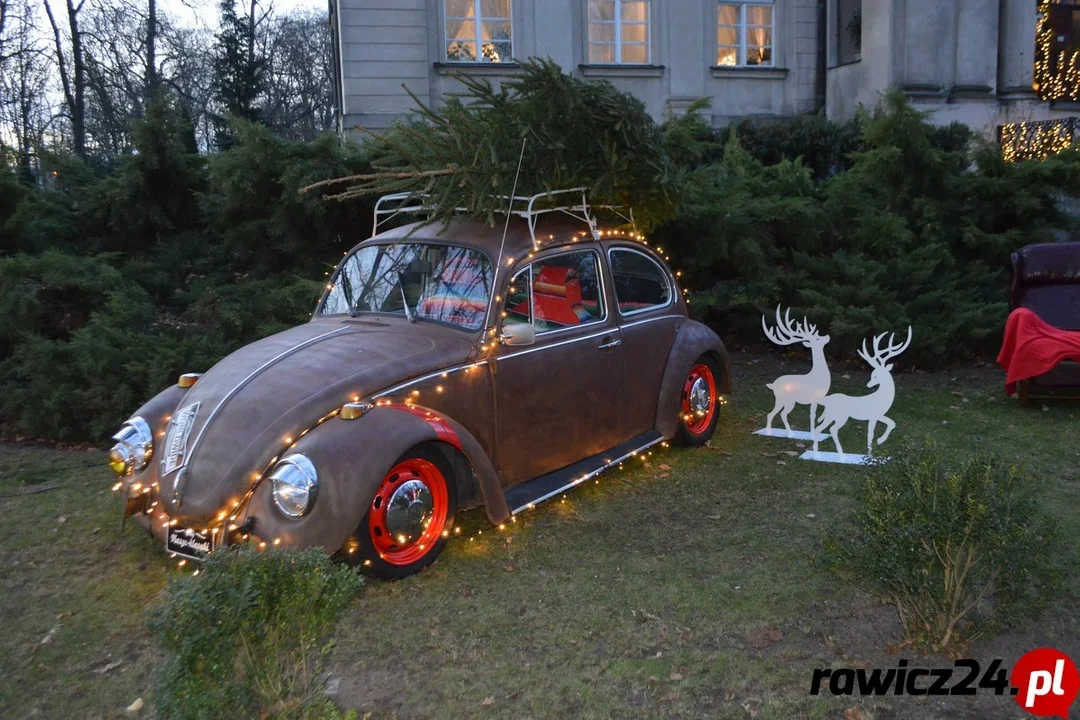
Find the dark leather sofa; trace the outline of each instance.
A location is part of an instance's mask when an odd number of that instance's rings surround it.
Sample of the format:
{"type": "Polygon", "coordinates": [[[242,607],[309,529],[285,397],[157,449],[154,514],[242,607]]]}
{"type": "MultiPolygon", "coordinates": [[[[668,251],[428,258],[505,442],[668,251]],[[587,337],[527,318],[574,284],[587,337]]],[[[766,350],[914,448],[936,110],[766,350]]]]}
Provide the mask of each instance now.
{"type": "MultiPolygon", "coordinates": [[[[1012,254],[1012,273],[1010,291],[1010,310],[1020,307],[1027,307],[1049,324],[1064,330],[1080,331],[1080,242],[1060,242],[1029,245],[1012,254]]],[[[1064,361],[1046,373],[1018,384],[1018,394],[1021,405],[1026,405],[1029,397],[1080,393],[1080,363],[1064,361]]]]}

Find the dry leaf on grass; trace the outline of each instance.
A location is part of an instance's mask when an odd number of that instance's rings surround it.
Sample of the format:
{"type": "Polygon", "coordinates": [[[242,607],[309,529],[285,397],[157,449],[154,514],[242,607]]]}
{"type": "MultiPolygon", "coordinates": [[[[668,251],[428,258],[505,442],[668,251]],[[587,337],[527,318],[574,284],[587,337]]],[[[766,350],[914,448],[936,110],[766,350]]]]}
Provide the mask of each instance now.
{"type": "Polygon", "coordinates": [[[760,628],[746,632],[746,638],[747,644],[756,649],[763,649],[783,639],[783,633],[773,625],[768,625],[760,628]]]}
{"type": "Polygon", "coordinates": [[[495,700],[493,696],[488,696],[481,702],[481,706],[490,706],[494,704],[495,700]]]}
{"type": "Polygon", "coordinates": [[[873,716],[860,706],[854,706],[844,711],[844,720],[873,720],[873,716]]]}
{"type": "Polygon", "coordinates": [[[119,660],[117,661],[108,663],[102,667],[94,670],[95,673],[100,674],[105,674],[109,672],[122,664],[123,660],[119,660]]]}

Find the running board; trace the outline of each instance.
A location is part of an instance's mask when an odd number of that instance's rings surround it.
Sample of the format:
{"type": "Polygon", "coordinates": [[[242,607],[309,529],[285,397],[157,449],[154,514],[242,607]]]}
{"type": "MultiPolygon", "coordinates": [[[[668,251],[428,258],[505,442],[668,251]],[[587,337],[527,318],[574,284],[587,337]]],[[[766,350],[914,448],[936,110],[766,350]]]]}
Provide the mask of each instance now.
{"type": "Polygon", "coordinates": [[[606,451],[590,457],[571,465],[514,486],[505,492],[506,503],[512,508],[511,513],[515,515],[559,494],[569,490],[601,473],[611,467],[662,441],[663,437],[656,430],[651,430],[606,451]]]}

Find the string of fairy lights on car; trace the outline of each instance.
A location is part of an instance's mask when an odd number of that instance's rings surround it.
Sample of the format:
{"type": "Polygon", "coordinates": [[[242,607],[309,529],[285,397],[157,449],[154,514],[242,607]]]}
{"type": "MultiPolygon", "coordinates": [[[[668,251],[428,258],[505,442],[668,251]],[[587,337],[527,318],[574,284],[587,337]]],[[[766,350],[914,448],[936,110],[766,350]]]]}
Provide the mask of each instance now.
{"type": "MultiPolygon", "coordinates": [[[[398,406],[411,410],[423,407],[418,404],[425,391],[440,396],[448,391],[441,381],[458,372],[469,373],[487,366],[498,341],[494,339],[497,324],[489,328],[478,343],[477,359],[462,366],[411,381],[389,391],[374,394],[364,399],[357,393],[350,394],[343,405],[320,417],[315,423],[296,434],[283,436],[281,449],[263,468],[252,471],[248,487],[241,497],[230,500],[228,508],[220,512],[213,523],[197,531],[210,538],[215,548],[228,538],[228,545],[252,541],[253,535],[248,520],[240,525],[240,519],[260,484],[295,445],[299,440],[324,423],[335,418],[350,420],[362,416],[368,408],[398,406]],[[388,396],[411,387],[397,399],[388,396]]],[[[648,241],[641,233],[614,228],[595,231],[595,239],[608,238],[635,241],[649,247],[648,241]]],[[[153,523],[156,519],[165,529],[179,522],[157,508],[160,502],[152,500],[143,511],[153,523]]],[[[157,482],[147,485],[135,481],[128,486],[127,498],[149,495],[160,488],[157,482]]],[[[443,538],[458,537],[472,542],[484,534],[481,528],[464,534],[460,525],[443,530],[443,538]]],[[[533,250],[527,253],[524,259],[529,260],[544,249],[558,244],[554,235],[549,234],[546,239],[534,239],[533,250]]],[[[612,465],[623,471],[634,457],[646,464],[654,449],[643,449],[612,465]]],[[[598,486],[597,471],[571,482],[560,495],[560,503],[565,503],[567,493],[592,478],[598,486]]],[[[282,545],[282,537],[264,538],[255,535],[258,550],[282,545]]],[[[360,548],[355,537],[350,537],[341,552],[351,557],[360,548]]],[[[566,239],[571,244],[589,240],[587,231],[580,231],[566,239]]],[[[512,515],[509,520],[496,526],[496,532],[506,532],[510,524],[517,523],[517,515],[512,515]]],[[[670,257],[660,246],[651,248],[666,264],[670,263],[670,257]]],[[[437,412],[423,408],[428,419],[435,421],[441,420],[437,412]]],[[[123,478],[112,487],[114,493],[124,489],[128,482],[123,478]]],[[[682,277],[682,271],[672,271],[669,264],[666,268],[677,280],[682,277]]],[[[690,303],[689,289],[681,288],[684,302],[690,303]]],[[[506,268],[512,267],[518,258],[505,257],[506,268]]],[[[184,377],[192,386],[199,376],[193,374],[184,377]]],[[[324,293],[331,291],[334,286],[332,281],[327,283],[324,293]]],[[[717,402],[722,405],[727,404],[726,398],[718,395],[717,402]]],[[[179,558],[178,567],[186,566],[187,558],[179,558]]],[[[666,450],[671,446],[664,440],[658,446],[666,450]]],[[[533,510],[537,505],[529,504],[526,509],[533,510]]],[[[371,565],[370,559],[365,559],[363,565],[371,565]]],[[[496,295],[495,302],[501,302],[501,296],[496,295]]],[[[158,433],[159,439],[165,435],[163,430],[158,433]]],[[[168,423],[171,418],[167,415],[163,422],[168,423]]],[[[174,553],[170,556],[175,559],[179,557],[174,553]]]]}

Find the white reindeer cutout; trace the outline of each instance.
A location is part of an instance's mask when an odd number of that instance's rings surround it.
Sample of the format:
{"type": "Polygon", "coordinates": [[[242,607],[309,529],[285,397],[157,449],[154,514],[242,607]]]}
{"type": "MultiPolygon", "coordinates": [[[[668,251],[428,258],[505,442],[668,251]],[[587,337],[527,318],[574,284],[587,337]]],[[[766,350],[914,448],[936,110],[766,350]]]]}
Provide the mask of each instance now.
{"type": "Polygon", "coordinates": [[[773,343],[783,346],[799,343],[812,350],[812,366],[810,372],[802,375],[785,375],[766,385],[775,395],[775,405],[767,417],[766,428],[755,434],[803,439],[818,439],[815,430],[817,407],[828,393],[831,383],[831,375],[825,360],[823,348],[830,340],[829,335],[819,335],[816,326],[809,323],[804,316],[802,323],[791,323],[789,308],[781,319],[779,304],[776,310],[776,329],[767,328],[765,317],[762,317],[762,326],[766,335],[773,343]],[[788,415],[797,404],[810,405],[810,432],[792,431],[788,421],[788,415]],[[781,433],[772,429],[772,421],[779,411],[786,433],[781,433]]]}
{"type": "MultiPolygon", "coordinates": [[[[894,344],[894,334],[890,333],[888,346],[883,349],[879,346],[886,333],[875,336],[873,342],[873,355],[867,352],[865,339],[859,354],[873,369],[867,388],[877,388],[872,394],[861,396],[851,396],[843,394],[828,395],[823,402],[824,409],[821,423],[817,428],[818,433],[829,428],[840,461],[864,462],[872,456],[876,424],[881,421],[886,427],[885,431],[877,441],[879,445],[885,442],[895,427],[895,422],[886,416],[895,399],[895,387],[891,372],[893,365],[886,363],[907,349],[912,340],[912,329],[909,325],[906,341],[901,344],[894,344]],[[838,435],[839,430],[851,419],[867,421],[867,456],[845,456],[838,435]]],[[[818,444],[815,439],[812,455],[818,455],[818,444]]],[[[812,453],[805,453],[803,457],[809,459],[823,459],[808,456],[812,453]]]]}

